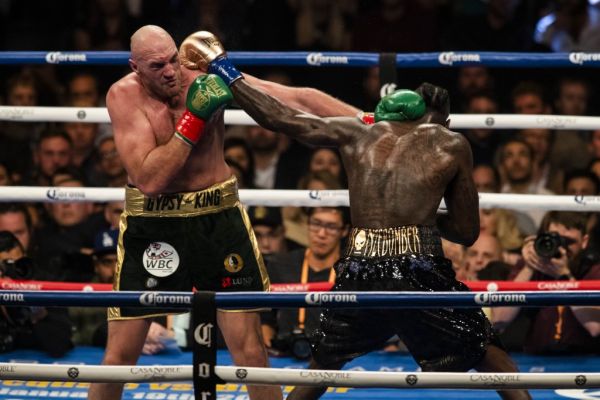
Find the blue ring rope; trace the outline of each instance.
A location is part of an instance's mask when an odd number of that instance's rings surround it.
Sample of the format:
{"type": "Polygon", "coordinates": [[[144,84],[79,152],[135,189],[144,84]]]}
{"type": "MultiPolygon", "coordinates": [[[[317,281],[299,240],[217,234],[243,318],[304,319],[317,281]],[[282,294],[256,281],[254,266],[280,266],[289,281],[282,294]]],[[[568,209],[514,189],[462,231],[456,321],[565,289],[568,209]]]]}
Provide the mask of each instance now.
{"type": "MultiPolygon", "coordinates": [[[[543,67],[600,67],[600,53],[575,52],[569,53],[540,53],[451,51],[449,52],[417,53],[396,54],[396,65],[401,68],[447,68],[474,65],[493,67],[536,68],[543,67]]],[[[233,52],[228,52],[228,56],[234,64],[244,66],[302,66],[325,67],[366,67],[379,65],[379,53],[341,52],[233,52]]],[[[0,65],[19,64],[124,65],[128,63],[129,51],[97,51],[79,52],[45,51],[0,51],[0,65]]]]}
{"type": "MultiPolygon", "coordinates": [[[[311,307],[352,308],[437,308],[444,307],[463,308],[509,306],[535,307],[542,306],[572,305],[587,306],[600,305],[600,291],[557,291],[555,292],[336,292],[308,292],[286,293],[245,292],[229,293],[216,293],[216,305],[220,308],[232,308],[236,309],[269,307],[280,308],[311,307]]],[[[183,292],[91,292],[69,291],[0,291],[0,305],[13,306],[41,306],[136,307],[191,308],[192,293],[183,292]]]]}

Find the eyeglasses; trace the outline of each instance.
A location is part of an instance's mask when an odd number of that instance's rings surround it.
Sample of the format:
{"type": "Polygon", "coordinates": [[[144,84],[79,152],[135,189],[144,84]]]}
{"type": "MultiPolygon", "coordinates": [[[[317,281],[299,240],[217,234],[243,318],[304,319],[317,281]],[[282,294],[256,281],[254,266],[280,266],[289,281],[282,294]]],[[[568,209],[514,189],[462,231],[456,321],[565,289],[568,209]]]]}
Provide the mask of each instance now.
{"type": "Polygon", "coordinates": [[[319,220],[309,219],[308,224],[309,231],[313,233],[318,233],[322,229],[324,229],[326,233],[330,235],[334,235],[341,231],[343,227],[332,223],[325,223],[319,220]]]}

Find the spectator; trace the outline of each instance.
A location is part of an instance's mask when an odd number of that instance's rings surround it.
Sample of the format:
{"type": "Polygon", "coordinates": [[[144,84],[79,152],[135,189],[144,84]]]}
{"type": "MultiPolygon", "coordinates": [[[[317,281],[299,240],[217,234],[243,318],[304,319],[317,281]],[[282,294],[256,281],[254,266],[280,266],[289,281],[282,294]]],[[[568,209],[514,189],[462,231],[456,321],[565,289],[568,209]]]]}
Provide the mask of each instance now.
{"type": "Polygon", "coordinates": [[[124,209],[124,201],[114,201],[106,204],[104,208],[104,217],[105,221],[109,224],[109,228],[118,230],[119,228],[120,217],[124,209]]]}
{"type": "Polygon", "coordinates": [[[475,184],[476,188],[479,193],[486,192],[496,193],[500,191],[500,176],[497,170],[490,164],[480,164],[474,166],[472,174],[475,184]]]}
{"type": "Polygon", "coordinates": [[[25,183],[37,186],[49,186],[53,175],[57,169],[72,165],[73,155],[73,144],[69,135],[63,131],[44,131],[39,140],[34,151],[35,170],[31,171],[30,176],[25,178],[25,183]]]}
{"type": "Polygon", "coordinates": [[[564,187],[564,194],[570,195],[589,196],[597,196],[600,190],[600,181],[596,175],[586,170],[575,170],[566,175],[564,187]]]}
{"type": "MultiPolygon", "coordinates": [[[[48,209],[49,219],[46,225],[36,231],[36,235],[39,239],[38,258],[43,268],[50,274],[49,279],[56,280],[83,282],[89,281],[93,275],[93,269],[91,255],[93,251],[94,238],[96,233],[107,225],[101,213],[93,214],[93,204],[88,202],[54,202],[49,204],[48,209]]],[[[84,186],[80,178],[74,176],[58,183],[57,186],[75,188],[84,186]]]]}
{"type": "MultiPolygon", "coordinates": [[[[34,349],[43,351],[51,357],[63,357],[67,351],[73,347],[71,340],[71,324],[64,309],[39,307],[8,307],[0,306],[0,353],[6,352],[16,349],[34,349]]],[[[26,259],[24,248],[14,235],[7,231],[0,231],[0,278],[11,279],[35,278],[33,272],[36,268],[32,266],[31,260],[26,259]]]]}
{"type": "Polygon", "coordinates": [[[100,98],[98,77],[89,71],[77,71],[69,80],[67,86],[67,96],[69,104],[90,104],[90,107],[96,107],[104,105],[100,98]]]}
{"type": "Polygon", "coordinates": [[[600,158],[596,158],[591,161],[590,162],[587,169],[591,172],[594,173],[600,180],[600,158]]]}
{"type": "Polygon", "coordinates": [[[356,21],[352,35],[352,48],[356,51],[399,52],[412,52],[433,51],[439,48],[439,32],[441,27],[439,11],[436,2],[422,1],[381,0],[356,21]],[[415,32],[419,32],[419,38],[415,41],[415,32]]]}
{"type": "MultiPolygon", "coordinates": [[[[502,193],[531,194],[552,194],[554,193],[542,187],[536,186],[533,181],[534,164],[533,161],[533,152],[528,143],[516,138],[507,140],[499,150],[499,167],[500,173],[504,180],[502,187],[502,193]]],[[[543,216],[543,212],[536,210],[529,210],[523,213],[532,219],[536,226],[538,226],[543,216]]],[[[518,226],[524,226],[521,222],[518,226]]]]}
{"type": "MultiPolygon", "coordinates": [[[[532,321],[532,328],[528,331],[524,349],[526,353],[543,354],[574,354],[578,353],[599,354],[600,344],[600,307],[553,306],[536,309],[522,310],[517,307],[494,308],[492,321],[497,329],[504,329],[521,312],[529,313],[532,321]]],[[[600,279],[600,264],[590,264],[581,257],[588,244],[587,225],[587,217],[585,213],[552,211],[546,214],[539,233],[554,233],[560,235],[557,251],[550,254],[540,253],[540,249],[534,246],[536,237],[528,237],[522,250],[523,267],[514,280],[519,281],[554,280],[558,281],[600,279]]]]}
{"type": "MultiPolygon", "coordinates": [[[[334,282],[335,278],[334,264],[340,257],[343,239],[349,234],[349,217],[347,211],[341,208],[315,207],[309,209],[308,238],[308,249],[300,248],[273,258],[268,266],[269,275],[273,283],[285,283],[334,282]]],[[[270,335],[264,338],[266,345],[301,358],[306,358],[311,355],[307,340],[318,326],[320,310],[313,308],[308,309],[282,309],[276,311],[276,325],[271,325],[270,335]],[[295,343],[302,339],[305,347],[301,349],[294,349],[293,343],[300,347],[301,343],[295,343]]]]}
{"type": "MultiPolygon", "coordinates": [[[[500,137],[500,133],[491,129],[474,128],[466,130],[464,134],[471,146],[473,154],[473,161],[475,165],[484,163],[489,164],[493,163],[494,153],[498,145],[500,137]]],[[[480,93],[472,95],[467,101],[465,112],[469,114],[497,114],[499,109],[497,101],[489,95],[480,93]]]]}
{"type": "MultiPolygon", "coordinates": [[[[554,133],[555,139],[550,154],[550,162],[554,165],[562,169],[567,172],[574,169],[585,168],[589,161],[588,150],[589,132],[578,130],[558,130],[554,133]],[[577,157],[572,156],[577,153],[577,157]]],[[[557,114],[573,116],[587,115],[590,91],[589,84],[581,78],[565,77],[558,81],[554,105],[557,114]]]]}
{"type": "MultiPolygon", "coordinates": [[[[94,150],[94,144],[98,131],[98,124],[75,121],[73,122],[67,122],[63,123],[63,130],[68,134],[71,139],[72,147],[72,159],[71,164],[79,169],[84,175],[87,182],[92,182],[95,180],[96,166],[97,161],[94,150]]],[[[71,103],[71,106],[81,106],[90,107],[93,103],[71,103]]]]}
{"type": "Polygon", "coordinates": [[[350,50],[351,34],[347,28],[349,15],[355,13],[357,6],[357,0],[351,0],[342,2],[331,0],[290,0],[289,2],[296,14],[296,48],[312,50],[314,49],[343,51],[342,50],[350,50]]]}
{"type": "Polygon", "coordinates": [[[314,150],[310,158],[309,165],[309,172],[327,171],[339,181],[340,186],[347,188],[347,179],[340,155],[335,149],[329,148],[319,148],[314,150]]]}
{"type": "Polygon", "coordinates": [[[588,4],[588,0],[553,0],[554,12],[543,17],[538,21],[535,29],[534,38],[535,42],[545,46],[553,52],[571,52],[580,51],[595,52],[600,51],[600,12],[593,6],[588,4]]]}
{"type": "MultiPolygon", "coordinates": [[[[464,259],[465,267],[467,274],[467,280],[475,281],[480,280],[507,280],[510,270],[506,267],[499,270],[490,268],[490,270],[487,270],[489,264],[493,262],[499,262],[503,261],[503,249],[500,242],[496,236],[488,233],[482,232],[474,244],[466,249],[464,259]]],[[[494,266],[500,265],[499,263],[495,263],[494,266]]]]}
{"type": "Polygon", "coordinates": [[[495,85],[495,81],[488,68],[481,66],[465,66],[458,69],[457,84],[457,100],[456,100],[461,107],[461,109],[465,109],[471,98],[476,95],[487,94],[489,97],[493,93],[495,85]]]}
{"type": "Polygon", "coordinates": [[[135,19],[130,15],[124,0],[94,0],[90,5],[88,12],[87,19],[83,26],[77,28],[75,32],[74,39],[76,49],[81,51],[88,50],[128,50],[129,46],[129,40],[137,25],[135,19]]]}
{"type": "MultiPolygon", "coordinates": [[[[488,209],[480,208],[479,212],[480,220],[480,234],[487,234],[497,237],[503,250],[510,252],[516,249],[520,249],[522,245],[524,236],[518,225],[518,217],[515,216],[515,213],[508,210],[498,208],[488,209]]],[[[531,225],[527,231],[535,231],[535,226],[531,225]]],[[[507,254],[505,253],[504,259],[508,260],[507,254]]]]}
{"type": "Polygon", "coordinates": [[[6,164],[0,162],[0,186],[9,186],[13,184],[12,174],[6,164]]]}
{"type": "Polygon", "coordinates": [[[561,193],[563,188],[564,172],[560,169],[555,167],[550,161],[549,154],[554,141],[553,138],[554,132],[547,129],[523,129],[518,132],[517,136],[529,144],[533,152],[534,171],[533,172],[532,183],[538,187],[547,189],[555,193],[561,193]]]}
{"type": "Polygon", "coordinates": [[[252,151],[246,140],[236,137],[230,137],[225,139],[224,144],[224,153],[226,160],[234,162],[241,168],[241,174],[246,187],[250,188],[254,187],[254,172],[255,170],[254,159],[252,151]]]}
{"type": "MultiPolygon", "coordinates": [[[[69,310],[69,315],[74,324],[73,337],[73,342],[77,345],[105,346],[107,339],[107,329],[106,308],[84,307],[71,307],[69,310]]],[[[116,268],[117,260],[117,246],[119,233],[118,229],[106,229],[99,232],[94,239],[94,244],[92,256],[94,267],[94,275],[90,283],[108,283],[112,284],[116,268]]]]}
{"type": "Polygon", "coordinates": [[[18,203],[0,203],[0,231],[8,231],[14,235],[18,240],[23,249],[28,253],[30,253],[32,249],[32,243],[33,225],[31,216],[25,205],[18,203]]]}
{"type": "MultiPolygon", "coordinates": [[[[286,238],[304,247],[308,247],[307,235],[306,237],[308,219],[307,212],[301,208],[295,207],[284,207],[282,211],[286,235],[286,238]]],[[[342,189],[340,182],[329,171],[319,171],[308,173],[299,180],[298,189],[315,191],[324,190],[337,190],[342,189]]]]}
{"type": "Polygon", "coordinates": [[[112,133],[104,133],[96,137],[95,146],[99,161],[97,165],[99,172],[98,170],[96,185],[114,187],[124,187],[127,183],[127,175],[122,162],[118,155],[112,133]]]}
{"type": "Polygon", "coordinates": [[[515,113],[520,114],[550,114],[551,109],[546,100],[544,90],[542,86],[536,82],[530,81],[522,81],[513,89],[511,95],[512,103],[512,107],[515,113]]]}
{"type": "Polygon", "coordinates": [[[258,206],[249,208],[248,212],[250,219],[256,238],[259,249],[266,261],[273,256],[287,252],[290,245],[286,240],[285,235],[285,230],[281,213],[281,209],[277,207],[269,207],[258,206]]]}

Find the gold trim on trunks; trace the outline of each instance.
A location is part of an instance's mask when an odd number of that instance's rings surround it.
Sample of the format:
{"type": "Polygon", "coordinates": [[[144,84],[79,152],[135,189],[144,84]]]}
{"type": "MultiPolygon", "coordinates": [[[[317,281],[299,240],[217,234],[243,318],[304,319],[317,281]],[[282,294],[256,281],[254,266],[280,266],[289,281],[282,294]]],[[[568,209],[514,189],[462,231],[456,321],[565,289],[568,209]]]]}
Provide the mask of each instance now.
{"type": "Polygon", "coordinates": [[[143,194],[139,189],[131,187],[126,187],[126,195],[125,214],[129,216],[160,217],[164,216],[173,217],[188,217],[214,213],[226,209],[236,207],[239,203],[237,180],[233,176],[225,181],[211,186],[200,191],[166,194],[150,197],[143,194]]]}

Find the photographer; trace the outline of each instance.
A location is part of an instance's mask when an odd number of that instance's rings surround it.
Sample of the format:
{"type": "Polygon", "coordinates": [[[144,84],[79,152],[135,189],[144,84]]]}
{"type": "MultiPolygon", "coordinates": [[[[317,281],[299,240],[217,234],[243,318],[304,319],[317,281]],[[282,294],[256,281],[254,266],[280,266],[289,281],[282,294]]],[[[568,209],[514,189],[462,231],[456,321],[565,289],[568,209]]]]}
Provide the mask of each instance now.
{"type": "MultiPolygon", "coordinates": [[[[600,279],[600,264],[589,262],[583,255],[588,243],[588,236],[586,232],[588,217],[586,213],[553,211],[546,214],[542,222],[539,234],[534,237],[527,237],[522,249],[523,267],[515,278],[516,282],[546,280],[567,281],[600,279]]],[[[581,353],[596,354],[600,353],[600,307],[574,306],[554,306],[522,310],[517,307],[493,308],[492,320],[496,329],[503,330],[513,321],[520,312],[528,313],[532,324],[525,339],[524,351],[528,353],[541,354],[581,353]]]]}
{"type": "MultiPolygon", "coordinates": [[[[36,349],[41,350],[53,357],[61,357],[73,347],[71,340],[71,325],[64,309],[56,309],[41,307],[10,307],[0,306],[0,353],[6,352],[19,348],[36,349]]],[[[0,279],[33,279],[33,262],[25,256],[24,248],[18,240],[10,231],[0,231],[0,279]]]]}
{"type": "MultiPolygon", "coordinates": [[[[347,211],[342,208],[318,207],[309,209],[308,232],[308,249],[300,248],[284,254],[275,255],[267,264],[268,271],[272,283],[287,283],[334,282],[335,274],[332,268],[335,262],[339,259],[343,240],[348,234],[349,219],[347,211]]],[[[302,308],[300,309],[279,309],[262,316],[263,334],[266,346],[275,355],[291,355],[300,359],[308,359],[311,354],[309,339],[312,334],[319,325],[320,308],[302,308]]]]}

